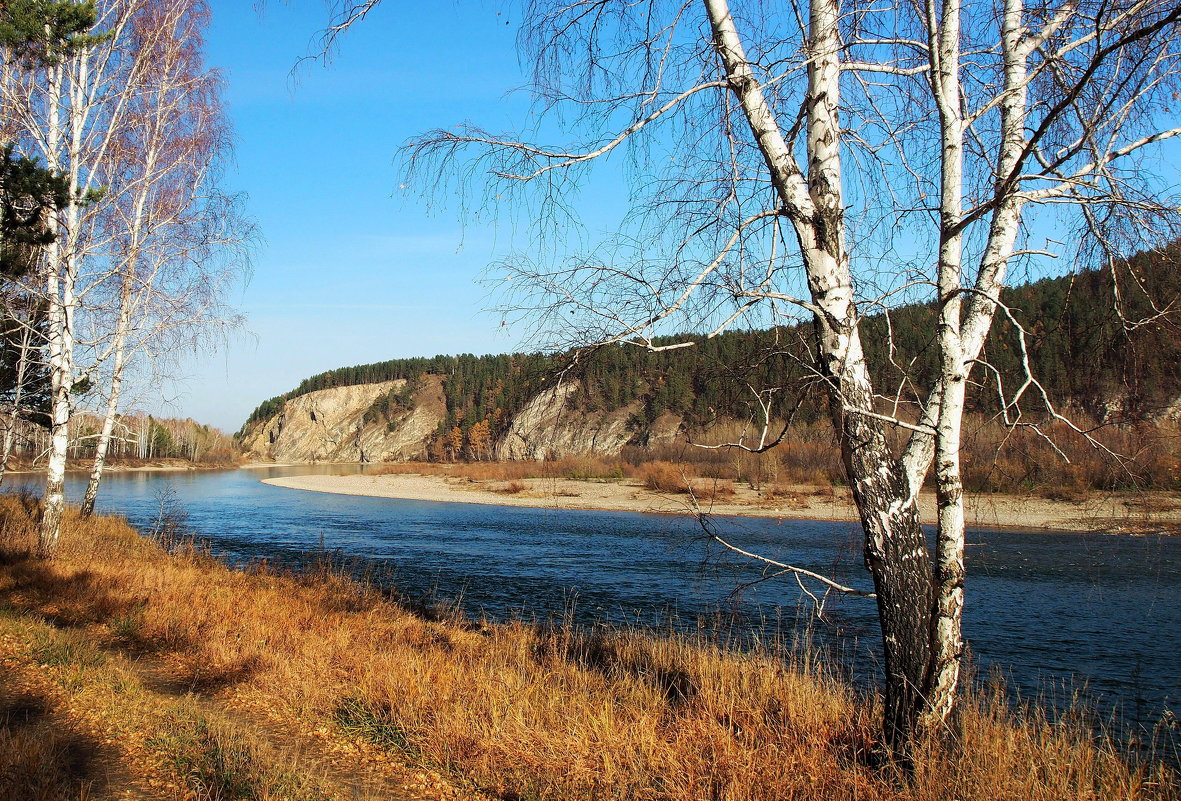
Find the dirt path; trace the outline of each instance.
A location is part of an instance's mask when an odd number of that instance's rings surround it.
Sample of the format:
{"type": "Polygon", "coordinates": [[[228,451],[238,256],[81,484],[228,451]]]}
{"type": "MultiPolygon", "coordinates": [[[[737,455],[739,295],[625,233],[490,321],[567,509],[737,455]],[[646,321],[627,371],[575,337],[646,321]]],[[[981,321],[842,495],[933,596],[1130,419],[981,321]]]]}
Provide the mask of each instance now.
{"type": "Polygon", "coordinates": [[[29,798],[140,801],[173,800],[176,796],[154,762],[146,761],[88,704],[76,697],[70,688],[77,680],[77,673],[62,671],[59,666],[42,664],[36,652],[44,646],[8,632],[13,629],[5,619],[0,637],[0,798],[6,801],[29,798]]]}

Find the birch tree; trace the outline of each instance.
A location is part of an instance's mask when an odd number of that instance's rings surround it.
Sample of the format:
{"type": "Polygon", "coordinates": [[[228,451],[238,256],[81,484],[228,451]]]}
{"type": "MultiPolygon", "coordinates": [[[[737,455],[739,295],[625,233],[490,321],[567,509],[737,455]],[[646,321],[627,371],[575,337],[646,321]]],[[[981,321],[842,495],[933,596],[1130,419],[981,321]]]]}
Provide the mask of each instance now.
{"type": "MultiPolygon", "coordinates": [[[[40,405],[43,398],[44,305],[38,292],[30,290],[29,281],[36,282],[45,247],[53,240],[48,218],[51,211],[66,206],[69,192],[63,177],[41,166],[36,160],[17,153],[14,140],[20,129],[12,114],[0,114],[0,139],[4,140],[0,163],[0,299],[3,328],[0,341],[8,409],[0,455],[0,484],[3,480],[19,433],[32,407],[40,405]]],[[[54,62],[94,21],[93,7],[55,0],[11,0],[0,7],[0,47],[4,50],[0,76],[0,86],[8,86],[13,78],[54,62]]]]}
{"type": "MultiPolygon", "coordinates": [[[[444,195],[453,188],[483,211],[518,210],[535,235],[528,252],[493,267],[513,291],[506,305],[541,324],[550,344],[628,343],[656,349],[655,335],[695,329],[710,337],[732,326],[812,320],[813,377],[823,388],[864,533],[864,559],[873,582],[884,652],[885,741],[904,754],[915,733],[939,727],[953,709],[963,648],[964,503],[959,452],[967,386],[990,371],[983,345],[998,314],[1017,323],[1003,291],[1014,267],[1065,254],[1044,232],[1077,221],[1078,240],[1127,247],[1119,231],[1153,245],[1174,231],[1177,201],[1142,163],[1180,131],[1173,108],[1181,48],[1181,7],[1173,0],[928,0],[912,3],[803,0],[782,4],[720,0],[571,0],[563,3],[529,2],[520,41],[536,101],[528,138],[465,125],[424,134],[405,149],[409,179],[444,195]],[[916,386],[902,364],[892,386],[874,385],[859,322],[901,300],[931,300],[939,310],[932,338],[941,366],[933,385],[916,386]],[[587,252],[572,252],[570,197],[597,164],[610,171],[621,157],[631,181],[630,210],[618,232],[587,252]],[[938,509],[935,549],[928,549],[915,499],[933,466],[938,509]],[[892,450],[890,436],[902,434],[906,445],[892,450]]],[[[1020,386],[1006,388],[1001,406],[1007,424],[1024,425],[1019,402],[1035,396],[1057,414],[1031,374],[1020,386]]],[[[325,48],[379,2],[344,4],[325,35],[325,48]]]]}
{"type": "Polygon", "coordinates": [[[244,267],[251,230],[235,197],[224,194],[217,185],[230,142],[221,102],[219,77],[204,67],[198,45],[209,16],[206,6],[187,0],[156,0],[144,4],[130,33],[132,46],[144,64],[141,81],[113,150],[115,198],[105,223],[113,246],[109,314],[98,327],[110,332],[104,360],[109,362],[104,382],[106,409],[81,510],[84,515],[92,514],[116,421],[126,372],[134,357],[148,358],[197,343],[203,335],[233,321],[222,309],[222,296],[244,267]]]}
{"type": "MultiPolygon", "coordinates": [[[[121,89],[135,85],[133,60],[116,46],[130,19],[128,3],[111,3],[96,14],[94,6],[86,4],[94,28],[62,38],[51,35],[48,27],[39,68],[5,84],[4,111],[15,120],[22,139],[33,153],[43,159],[47,169],[65,180],[65,204],[49,213],[46,227],[50,240],[46,247],[40,288],[46,304],[48,362],[51,387],[50,440],[39,545],[42,555],[52,553],[58,542],[65,502],[64,483],[75,378],[75,334],[80,301],[81,273],[103,194],[103,166],[128,96],[121,89]]],[[[81,7],[71,3],[62,7],[81,7]]]]}
{"type": "Polygon", "coordinates": [[[47,216],[48,236],[38,290],[46,303],[46,353],[51,382],[50,442],[39,549],[46,556],[57,547],[65,501],[64,480],[76,386],[81,378],[88,385],[104,375],[111,380],[87,505],[91,509],[113,427],[125,371],[133,354],[161,346],[163,336],[177,344],[179,328],[200,324],[214,308],[225,285],[222,273],[207,270],[202,262],[220,241],[236,241],[241,217],[234,202],[217,191],[217,165],[228,144],[220,108],[218,79],[200,66],[201,36],[209,11],[199,0],[105,0],[97,3],[58,3],[76,23],[78,9],[89,9],[89,24],[65,38],[46,35],[35,70],[7,76],[3,86],[6,126],[15,130],[22,146],[65,182],[66,203],[47,216]]]}

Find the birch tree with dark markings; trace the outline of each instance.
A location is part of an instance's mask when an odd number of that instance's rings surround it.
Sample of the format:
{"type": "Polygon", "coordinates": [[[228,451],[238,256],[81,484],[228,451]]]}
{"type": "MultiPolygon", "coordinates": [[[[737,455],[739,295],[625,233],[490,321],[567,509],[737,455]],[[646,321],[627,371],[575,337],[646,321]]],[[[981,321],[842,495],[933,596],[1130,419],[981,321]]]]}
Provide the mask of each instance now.
{"type": "MultiPolygon", "coordinates": [[[[741,0],[572,0],[562,3],[528,2],[520,43],[523,61],[533,68],[533,139],[466,126],[425,133],[404,150],[410,180],[439,195],[483,185],[474,202],[488,209],[528,209],[543,247],[495,267],[514,291],[508,305],[545,326],[547,343],[657,347],[656,334],[690,330],[710,337],[729,327],[812,319],[813,374],[823,387],[864,532],[864,558],[875,588],[884,654],[884,741],[904,757],[915,734],[940,727],[954,706],[963,650],[964,504],[960,451],[964,406],[973,375],[992,374],[983,345],[998,314],[1017,322],[1003,302],[1007,277],[1019,266],[1045,270],[1045,259],[1073,254],[1045,234],[1077,221],[1078,241],[1105,244],[1112,259],[1136,245],[1158,245],[1176,231],[1177,196],[1144,162],[1181,131],[1173,106],[1181,57],[1181,7],[1173,0],[927,0],[911,3],[811,0],[772,4],[741,0]],[[891,387],[873,385],[858,323],[901,299],[933,301],[939,312],[930,340],[939,353],[939,373],[932,385],[916,386],[902,364],[891,387]],[[566,191],[581,186],[591,167],[627,153],[632,207],[616,235],[588,252],[572,254],[553,223],[570,217],[566,191]],[[933,552],[920,526],[916,495],[933,468],[938,510],[933,552]],[[904,434],[904,448],[891,449],[891,435],[904,434]]],[[[1020,386],[1003,388],[1005,422],[1021,426],[1020,401],[1035,397],[1063,421],[1030,374],[1020,386]]],[[[380,1],[341,5],[324,38],[325,48],[380,1]]]]}
{"type": "Polygon", "coordinates": [[[21,151],[40,160],[63,184],[64,202],[48,211],[45,225],[47,242],[35,279],[21,289],[38,294],[45,308],[45,348],[51,387],[47,476],[38,549],[50,556],[58,544],[65,505],[64,480],[78,390],[107,378],[105,422],[100,433],[83,511],[92,509],[120,401],[125,372],[134,356],[159,356],[167,349],[193,343],[192,333],[220,319],[220,301],[230,279],[243,269],[250,231],[236,199],[218,190],[219,169],[230,145],[220,99],[220,78],[202,65],[202,35],[210,13],[202,0],[100,0],[78,3],[63,0],[21,0],[21,20],[40,19],[45,34],[16,54],[30,63],[29,70],[6,70],[1,84],[4,131],[12,135],[21,151]]]}
{"type": "Polygon", "coordinates": [[[75,375],[75,318],[79,306],[78,285],[85,240],[82,230],[89,224],[95,199],[101,194],[96,168],[118,117],[118,106],[107,104],[118,59],[112,62],[110,49],[101,46],[119,34],[113,25],[105,36],[92,33],[101,16],[93,4],[45,1],[22,4],[22,11],[43,14],[43,35],[20,46],[15,55],[29,59],[31,69],[6,74],[2,88],[5,127],[32,157],[40,159],[48,172],[63,181],[63,202],[50,209],[45,224],[47,242],[34,285],[23,288],[40,293],[46,306],[46,357],[50,379],[50,440],[39,549],[45,556],[57,547],[65,504],[64,482],[75,375]]]}
{"type": "Polygon", "coordinates": [[[104,223],[112,244],[109,312],[99,326],[109,332],[101,385],[107,404],[81,509],[83,516],[92,514],[119,411],[125,375],[133,361],[198,344],[203,337],[235,322],[222,308],[222,296],[247,262],[245,251],[253,232],[241,213],[239,199],[223,193],[217,184],[231,144],[222,105],[220,76],[205,68],[198,46],[210,16],[207,7],[192,0],[154,0],[142,3],[129,35],[130,45],[144,65],[138,86],[112,150],[114,197],[104,223]]]}

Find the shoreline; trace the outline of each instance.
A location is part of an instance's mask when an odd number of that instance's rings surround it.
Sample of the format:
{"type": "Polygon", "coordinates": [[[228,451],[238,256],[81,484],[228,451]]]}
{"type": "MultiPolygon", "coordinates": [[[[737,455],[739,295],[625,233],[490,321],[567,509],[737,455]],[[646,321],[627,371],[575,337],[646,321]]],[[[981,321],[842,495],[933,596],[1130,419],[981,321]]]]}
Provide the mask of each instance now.
{"type": "MultiPolygon", "coordinates": [[[[103,469],[103,473],[146,472],[186,472],[220,470],[234,470],[253,467],[288,466],[256,463],[244,464],[219,464],[185,463],[173,464],[153,463],[137,465],[106,464],[103,469]]],[[[44,468],[22,469],[10,469],[5,472],[10,475],[29,475],[42,474],[46,472],[44,468]]],[[[91,470],[87,467],[67,467],[66,473],[75,473],[89,474],[91,470]]]]}
{"type": "MultiPolygon", "coordinates": [[[[297,490],[357,496],[501,506],[686,515],[696,513],[691,496],[663,494],[624,480],[580,480],[560,478],[532,478],[509,482],[414,474],[352,475],[325,475],[321,474],[262,479],[263,484],[297,490]]],[[[965,515],[968,527],[1073,532],[1097,532],[1115,534],[1181,534],[1181,496],[1169,493],[1110,493],[1080,502],[1001,494],[968,496],[965,515]]],[[[857,522],[859,518],[847,487],[793,486],[787,496],[767,499],[747,487],[736,487],[733,497],[714,502],[702,501],[699,510],[715,515],[844,522],[857,522]]],[[[933,492],[922,492],[918,500],[923,522],[934,521],[935,501],[933,492]]]]}

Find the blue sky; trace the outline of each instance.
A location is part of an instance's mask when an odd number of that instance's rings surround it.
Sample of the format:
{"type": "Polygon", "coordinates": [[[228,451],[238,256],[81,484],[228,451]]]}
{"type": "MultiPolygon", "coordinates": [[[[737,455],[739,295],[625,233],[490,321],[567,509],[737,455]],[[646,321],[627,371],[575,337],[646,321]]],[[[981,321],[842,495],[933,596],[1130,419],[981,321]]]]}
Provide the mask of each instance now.
{"type": "MultiPolygon", "coordinates": [[[[532,243],[507,221],[497,226],[470,217],[461,224],[455,203],[429,214],[419,194],[401,190],[395,155],[406,139],[433,129],[472,121],[491,131],[519,130],[527,117],[526,80],[516,56],[517,14],[514,1],[385,3],[343,37],[331,64],[299,60],[312,51],[328,16],[321,0],[268,0],[262,13],[246,0],[211,0],[213,17],[206,50],[208,64],[224,73],[228,106],[236,133],[236,166],[227,177],[227,186],[248,194],[247,207],[261,234],[250,281],[235,289],[230,301],[246,315],[246,328],[216,352],[185,356],[172,385],[146,387],[137,406],[168,416],[189,416],[233,432],[260,401],[292,389],[302,378],[333,368],[394,358],[464,352],[493,353],[516,349],[528,332],[503,325],[479,279],[486,266],[532,243]]],[[[576,200],[591,239],[615,226],[628,204],[619,160],[597,167],[576,200]]],[[[1176,181],[1181,143],[1170,143],[1158,165],[1166,183],[1176,181]]],[[[1067,259],[1017,273],[1014,280],[1071,269],[1067,259]]],[[[1033,243],[1062,234],[1051,219],[1036,223],[1033,243]]]]}
{"type": "Polygon", "coordinates": [[[268,3],[261,14],[243,0],[215,0],[206,51],[208,65],[223,71],[236,138],[236,165],[227,177],[227,185],[248,194],[248,210],[261,232],[251,279],[230,298],[247,317],[246,329],[216,353],[185,358],[176,387],[165,389],[166,403],[144,400],[150,411],[171,416],[189,416],[233,432],[259,401],[291,389],[303,378],[326,369],[399,357],[461,352],[488,353],[513,349],[521,338],[483,310],[491,304],[477,280],[485,266],[512,243],[512,227],[459,222],[455,207],[427,214],[419,197],[399,191],[399,175],[393,161],[398,146],[413,134],[470,120],[506,130],[523,117],[526,99],[508,91],[525,83],[515,55],[516,24],[497,3],[426,3],[380,8],[344,39],[330,65],[308,62],[291,72],[326,20],[325,6],[313,0],[268,3]]]}

